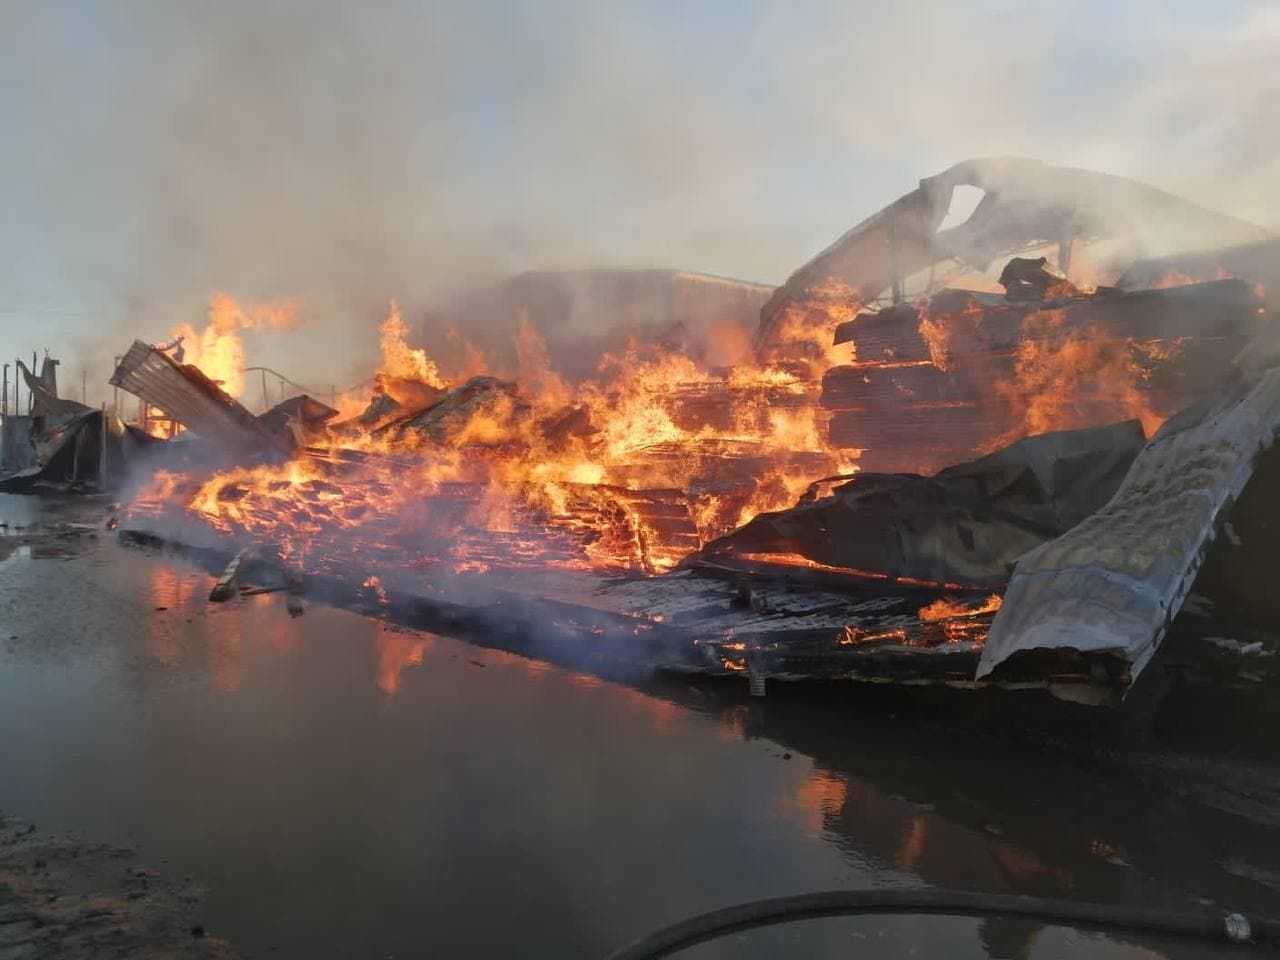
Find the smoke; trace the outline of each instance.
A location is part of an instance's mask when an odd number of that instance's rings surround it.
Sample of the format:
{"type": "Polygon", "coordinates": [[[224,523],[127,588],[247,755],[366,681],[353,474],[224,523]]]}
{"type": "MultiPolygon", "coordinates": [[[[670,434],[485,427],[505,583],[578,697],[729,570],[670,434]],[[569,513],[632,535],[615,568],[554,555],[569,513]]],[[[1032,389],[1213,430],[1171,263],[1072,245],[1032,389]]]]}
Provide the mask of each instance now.
{"type": "Polygon", "coordinates": [[[345,384],[366,375],[389,298],[398,298],[410,316],[468,286],[527,269],[617,265],[674,267],[776,283],[851,225],[927,176],[966,156],[1015,153],[1137,177],[1266,226],[1280,221],[1274,104],[1280,91],[1280,14],[1270,5],[1088,4],[680,4],[482,3],[442,5],[287,0],[275,3],[10,3],[0,9],[0,104],[6,119],[0,177],[12,199],[0,228],[1,354],[50,345],[66,357],[65,374],[91,363],[97,380],[134,335],[157,340],[178,323],[199,321],[215,289],[250,302],[297,297],[305,325],[300,333],[250,333],[253,358],[300,378],[345,384]]]}

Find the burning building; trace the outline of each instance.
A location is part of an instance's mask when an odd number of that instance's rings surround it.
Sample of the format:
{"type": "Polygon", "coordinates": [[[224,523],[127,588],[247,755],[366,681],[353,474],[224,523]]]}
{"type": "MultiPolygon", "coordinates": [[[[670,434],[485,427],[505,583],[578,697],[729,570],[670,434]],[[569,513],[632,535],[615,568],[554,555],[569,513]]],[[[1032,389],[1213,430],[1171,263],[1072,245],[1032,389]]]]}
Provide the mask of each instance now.
{"type": "MultiPolygon", "coordinates": [[[[765,299],[757,288],[733,286],[734,306],[763,301],[754,331],[738,321],[708,325],[720,348],[696,350],[677,295],[585,376],[566,372],[529,310],[518,310],[513,349],[503,369],[446,364],[410,342],[410,328],[394,305],[382,328],[383,362],[369,393],[327,406],[305,398],[256,418],[195,363],[136,342],[112,378],[233,458],[161,472],[137,495],[125,526],[136,539],[161,537],[228,554],[251,549],[258,565],[431,623],[474,628],[539,655],[748,676],[756,689],[768,678],[812,677],[969,685],[978,682],[1092,690],[1095,701],[1126,690],[1184,605],[1219,528],[1265,464],[1280,420],[1270,366],[1266,281],[1276,271],[1275,246],[1260,229],[1125,179],[1022,160],[973,160],[941,173],[846,234],[765,299]],[[1125,565],[1102,547],[1114,543],[1136,558],[1135,507],[1158,488],[1181,524],[1157,563],[1125,565]],[[1081,595],[1114,612],[1134,606],[1116,583],[1122,566],[1127,591],[1145,598],[1141,616],[1099,621],[1085,648],[1073,646],[1070,604],[1081,595]],[[946,225],[958,188],[984,192],[964,222],[946,225]]],[[[560,281],[525,279],[485,296],[491,305],[555,300],[560,281]]],[[[581,281],[597,292],[623,280],[596,275],[581,281]]],[[[647,280],[678,291],[686,274],[647,280]]],[[[206,354],[226,352],[202,335],[206,354]]]]}

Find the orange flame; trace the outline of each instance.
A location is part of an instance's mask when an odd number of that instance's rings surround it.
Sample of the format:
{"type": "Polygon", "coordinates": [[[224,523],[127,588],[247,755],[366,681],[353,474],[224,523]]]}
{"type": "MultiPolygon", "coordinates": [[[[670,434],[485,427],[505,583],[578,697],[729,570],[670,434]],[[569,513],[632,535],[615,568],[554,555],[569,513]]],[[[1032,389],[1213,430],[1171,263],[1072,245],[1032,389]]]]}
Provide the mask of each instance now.
{"type": "Polygon", "coordinates": [[[179,324],[170,331],[171,338],[183,337],[184,362],[196,365],[209,378],[221,384],[223,389],[234,398],[240,396],[244,389],[245,352],[240,333],[246,330],[274,329],[287,330],[295,328],[300,322],[299,301],[292,299],[256,302],[242,305],[225,292],[214,292],[208,308],[206,325],[199,333],[188,323],[179,324]]]}
{"type": "Polygon", "coordinates": [[[918,616],[921,621],[930,622],[966,617],[973,617],[999,610],[1002,602],[1001,595],[992,594],[976,606],[949,598],[941,598],[919,609],[918,616]]]}
{"type": "MultiPolygon", "coordinates": [[[[815,476],[852,471],[846,456],[827,449],[824,415],[816,403],[817,386],[788,370],[743,360],[729,372],[716,371],[668,346],[635,342],[601,359],[596,379],[570,385],[555,371],[546,345],[525,316],[515,336],[519,388],[490,378],[450,383],[426,352],[410,345],[403,315],[394,302],[380,330],[382,357],[374,390],[395,400],[385,414],[365,423],[351,397],[342,406],[350,417],[330,443],[341,468],[323,459],[301,458],[282,465],[235,468],[195,483],[186,500],[187,509],[218,530],[264,537],[305,559],[340,530],[383,531],[397,541],[434,544],[431,557],[459,574],[475,574],[516,562],[662,573],[707,541],[759,514],[793,504],[815,476]]],[[[162,502],[167,494],[157,488],[147,498],[162,502]]]]}

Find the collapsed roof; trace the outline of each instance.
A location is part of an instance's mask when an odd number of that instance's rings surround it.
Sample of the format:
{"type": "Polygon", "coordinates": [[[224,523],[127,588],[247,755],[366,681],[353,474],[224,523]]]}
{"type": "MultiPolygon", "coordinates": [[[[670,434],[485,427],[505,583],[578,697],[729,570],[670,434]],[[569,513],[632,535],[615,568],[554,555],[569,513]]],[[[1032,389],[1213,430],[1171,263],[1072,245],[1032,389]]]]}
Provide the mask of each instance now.
{"type": "Polygon", "coordinates": [[[789,510],[763,514],[707,546],[692,561],[708,560],[734,566],[743,556],[765,565],[775,556],[797,555],[828,569],[974,587],[1003,584],[1017,556],[1062,534],[1107,503],[1145,443],[1141,426],[1133,420],[1104,427],[1031,436],[983,457],[948,468],[929,478],[913,474],[859,473],[824,496],[807,497],[789,510]]]}
{"type": "Polygon", "coordinates": [[[1124,240],[1130,260],[1139,256],[1163,256],[1185,251],[1259,243],[1269,236],[1263,228],[1204,208],[1146,184],[1113,175],[1051,165],[1027,158],[984,158],[965,161],[920,182],[919,187],[859,224],[795,272],[762,308],[759,343],[769,344],[788,303],[810,297],[813,291],[837,282],[850,296],[867,304],[891,289],[900,301],[905,278],[949,261],[983,272],[998,258],[1045,245],[1059,246],[1058,268],[1065,271],[1074,241],[1124,240]],[[939,231],[950,209],[955,189],[961,186],[977,187],[985,193],[971,215],[961,224],[939,231]]]}
{"type": "MultiPolygon", "coordinates": [[[[1280,434],[1280,368],[1272,368],[1255,377],[1242,377],[1168,421],[1137,457],[1115,496],[1101,509],[1062,536],[1033,549],[1019,559],[980,660],[977,676],[1011,676],[1068,660],[1133,678],[1147,665],[1191,591],[1209,551],[1219,537],[1231,552],[1247,548],[1253,566],[1266,566],[1275,549],[1273,523],[1256,521],[1237,533],[1228,518],[1249,487],[1268,498],[1275,476],[1275,455],[1267,456],[1280,434]]],[[[1250,608],[1272,591],[1268,579],[1250,585],[1255,594],[1240,606],[1250,608]]]]}
{"type": "Polygon", "coordinates": [[[224,391],[193,364],[180,364],[161,350],[137,339],[120,361],[109,382],[137,396],[149,404],[163,411],[197,435],[221,441],[233,447],[247,448],[282,449],[282,441],[238,402],[224,391]]]}

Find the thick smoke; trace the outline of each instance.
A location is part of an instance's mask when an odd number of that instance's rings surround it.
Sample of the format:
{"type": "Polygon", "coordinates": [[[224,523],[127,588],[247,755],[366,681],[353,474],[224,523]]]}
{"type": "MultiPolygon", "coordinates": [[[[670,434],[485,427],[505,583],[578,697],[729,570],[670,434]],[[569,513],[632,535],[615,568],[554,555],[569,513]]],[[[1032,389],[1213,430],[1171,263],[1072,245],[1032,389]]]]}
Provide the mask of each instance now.
{"type": "Polygon", "coordinates": [[[1014,153],[1134,176],[1266,226],[1280,221],[1274,104],[1280,91],[1280,17],[1273,6],[1170,5],[848,4],[733,5],[529,3],[353,4],[321,3],[9,3],[0,8],[0,105],[6,118],[0,174],[10,201],[0,229],[1,356],[48,345],[64,356],[68,382],[87,364],[98,382],[133,335],[159,340],[178,322],[199,322],[216,289],[246,300],[299,298],[309,335],[257,334],[253,357],[303,380],[342,385],[362,377],[376,350],[376,326],[394,296],[412,317],[467,286],[527,269],[618,265],[676,267],[776,283],[855,222],[929,175],[966,156],[1014,153]]]}

